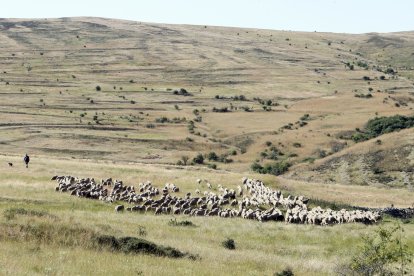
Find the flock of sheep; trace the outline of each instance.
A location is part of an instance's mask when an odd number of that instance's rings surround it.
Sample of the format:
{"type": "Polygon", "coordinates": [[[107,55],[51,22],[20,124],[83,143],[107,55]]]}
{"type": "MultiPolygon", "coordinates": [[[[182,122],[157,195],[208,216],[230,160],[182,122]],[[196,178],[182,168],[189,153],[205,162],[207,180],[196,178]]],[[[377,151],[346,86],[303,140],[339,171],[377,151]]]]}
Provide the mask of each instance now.
{"type": "Polygon", "coordinates": [[[152,212],[156,214],[179,214],[199,216],[241,217],[245,219],[252,219],[260,221],[284,221],[288,223],[296,223],[322,225],[328,225],[355,222],[359,222],[368,224],[377,222],[382,216],[376,211],[347,210],[343,209],[338,211],[316,207],[308,209],[307,204],[309,200],[301,196],[284,196],[280,191],[276,191],[266,186],[259,180],[244,178],[236,190],[224,188],[220,185],[217,186],[217,193],[213,191],[212,185],[205,180],[197,179],[197,188],[193,197],[189,192],[182,197],[178,196],[179,188],[171,183],[167,183],[161,190],[153,186],[151,182],[139,183],[138,188],[124,185],[122,181],[108,179],[97,182],[92,178],[78,178],[70,176],[54,176],[51,180],[56,180],[58,184],[55,191],[68,192],[75,196],[100,200],[108,202],[124,201],[134,206],[125,208],[123,204],[115,207],[115,211],[152,212]],[[203,192],[199,190],[205,185],[209,189],[203,192]]]}

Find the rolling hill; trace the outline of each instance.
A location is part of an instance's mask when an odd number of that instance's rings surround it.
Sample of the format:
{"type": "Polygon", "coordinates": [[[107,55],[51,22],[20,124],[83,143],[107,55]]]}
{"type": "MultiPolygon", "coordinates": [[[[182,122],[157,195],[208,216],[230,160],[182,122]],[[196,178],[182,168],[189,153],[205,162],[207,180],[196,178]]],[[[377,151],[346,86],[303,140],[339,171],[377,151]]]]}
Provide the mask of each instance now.
{"type": "Polygon", "coordinates": [[[0,19],[0,83],[1,87],[0,126],[0,148],[3,153],[18,154],[25,152],[41,156],[105,160],[115,162],[136,162],[174,164],[184,155],[191,159],[198,153],[216,152],[227,157],[231,151],[233,163],[217,163],[219,168],[236,171],[248,171],[254,159],[266,164],[266,142],[271,142],[284,157],[274,157],[296,164],[323,157],[340,148],[351,148],[353,143],[339,139],[341,133],[362,127],[370,117],[412,113],[414,86],[412,82],[414,62],[413,49],[414,33],[370,34],[359,35],[324,33],[313,33],[201,26],[155,24],[98,18],[63,18],[35,20],[0,19]],[[173,94],[183,88],[189,95],[173,94]]]}
{"type": "MultiPolygon", "coordinates": [[[[187,193],[219,193],[223,188],[237,190],[243,176],[261,179],[267,187],[280,191],[290,199],[300,194],[309,200],[309,208],[320,206],[325,209],[379,208],[393,205],[406,208],[413,205],[414,153],[412,128],[399,128],[393,125],[377,136],[369,132],[367,122],[373,119],[401,115],[411,122],[414,104],[414,32],[353,34],[313,33],[206,26],[172,25],[83,17],[51,19],[0,19],[0,165],[0,274],[25,275],[119,274],[128,275],[231,275],[275,275],[279,272],[291,270],[297,275],[333,275],[342,264],[358,254],[362,235],[371,236],[381,227],[389,229],[402,220],[386,216],[374,225],[353,223],[325,226],[256,221],[239,218],[201,217],[183,215],[125,212],[114,212],[115,203],[129,205],[122,201],[106,202],[58,192],[50,178],[54,175],[68,175],[95,180],[113,178],[139,189],[138,183],[151,183],[161,190],[166,183],[175,183],[179,189],[173,196],[188,197],[187,193]],[[118,252],[122,237],[130,237],[169,255],[186,252],[195,258],[172,258],[118,252]],[[115,244],[110,248],[96,248],[95,237],[115,244]],[[234,238],[236,250],[227,250],[221,243],[234,238]],[[27,169],[21,160],[26,152],[32,159],[27,169]],[[258,174],[259,170],[282,175],[258,174]]],[[[412,217],[403,220],[407,247],[414,248],[414,226],[412,217]]]]}

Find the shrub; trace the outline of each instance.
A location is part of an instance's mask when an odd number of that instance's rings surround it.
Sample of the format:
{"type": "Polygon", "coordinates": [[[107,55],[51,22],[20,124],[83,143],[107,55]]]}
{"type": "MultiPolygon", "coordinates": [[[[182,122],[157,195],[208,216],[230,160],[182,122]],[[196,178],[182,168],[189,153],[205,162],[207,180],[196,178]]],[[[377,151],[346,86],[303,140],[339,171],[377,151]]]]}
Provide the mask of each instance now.
{"type": "Polygon", "coordinates": [[[229,158],[227,158],[227,154],[223,154],[219,156],[217,160],[219,162],[225,163],[229,163],[233,162],[233,160],[229,158]]]}
{"type": "Polygon", "coordinates": [[[232,239],[228,238],[222,242],[223,247],[230,250],[234,250],[236,248],[235,243],[236,242],[232,239]]]}
{"type": "Polygon", "coordinates": [[[202,154],[200,153],[195,157],[193,158],[193,162],[196,164],[203,164],[204,162],[204,158],[202,154]]]}
{"type": "Polygon", "coordinates": [[[215,164],[210,164],[209,163],[208,168],[215,169],[213,170],[217,169],[217,165],[215,164]]]}
{"type": "Polygon", "coordinates": [[[342,143],[335,141],[331,143],[331,151],[334,153],[338,152],[343,149],[347,146],[347,143],[346,142],[342,143]]]}
{"type": "Polygon", "coordinates": [[[390,68],[387,68],[386,72],[387,74],[391,74],[394,75],[395,73],[394,69],[390,68]]]}
{"type": "Polygon", "coordinates": [[[210,152],[209,154],[208,152],[207,159],[210,161],[217,161],[219,157],[218,156],[215,152],[210,152]]]}
{"type": "Polygon", "coordinates": [[[100,248],[107,248],[118,252],[138,254],[141,253],[173,258],[181,258],[186,256],[190,257],[189,254],[180,251],[174,248],[161,246],[146,240],[140,238],[132,237],[125,237],[117,238],[113,236],[107,235],[101,235],[94,238],[95,247],[100,248]]]}
{"type": "Polygon", "coordinates": [[[97,87],[96,85],[96,89],[95,87],[96,91],[101,91],[101,87],[98,85],[97,87]]]}
{"type": "Polygon", "coordinates": [[[308,114],[304,114],[300,119],[300,120],[305,121],[309,120],[310,119],[310,115],[308,114]]]}
{"type": "Polygon", "coordinates": [[[316,153],[316,154],[319,158],[323,158],[327,156],[327,152],[325,150],[317,149],[315,153],[316,153]]]}
{"type": "Polygon", "coordinates": [[[191,96],[193,95],[186,90],[187,89],[182,88],[179,90],[174,90],[173,93],[175,95],[190,96],[191,96]]]}
{"type": "Polygon", "coordinates": [[[145,226],[139,225],[138,228],[138,235],[143,237],[147,236],[147,231],[145,226]]]}
{"type": "Polygon", "coordinates": [[[155,122],[160,123],[166,123],[171,121],[167,118],[168,117],[162,116],[164,117],[156,118],[155,122]]]}
{"type": "Polygon", "coordinates": [[[368,69],[368,64],[362,61],[358,61],[357,64],[358,66],[363,68],[368,69]]]}
{"type": "Polygon", "coordinates": [[[230,112],[229,108],[228,107],[224,107],[220,108],[213,107],[212,111],[215,112],[225,113],[226,112],[230,112]]]}
{"type": "Polygon", "coordinates": [[[389,133],[400,130],[413,127],[414,125],[414,116],[410,117],[399,115],[388,117],[377,117],[368,121],[363,132],[357,132],[352,135],[351,139],[357,142],[368,140],[379,136],[383,134],[389,133]]]}
{"type": "Polygon", "coordinates": [[[267,164],[264,166],[264,170],[269,174],[278,175],[282,174],[288,170],[288,169],[291,165],[287,162],[282,161],[280,162],[276,162],[271,164],[267,164]]]}
{"type": "Polygon", "coordinates": [[[187,165],[187,163],[189,159],[189,157],[187,156],[181,156],[181,160],[183,165],[187,165]]]}
{"type": "Polygon", "coordinates": [[[263,174],[269,174],[278,175],[282,174],[287,171],[291,165],[291,164],[285,161],[279,161],[281,162],[276,162],[267,164],[263,166],[258,163],[259,162],[255,162],[251,165],[251,169],[256,172],[263,174]]]}
{"type": "Polygon", "coordinates": [[[258,162],[254,162],[251,166],[251,169],[255,172],[259,172],[259,173],[261,172],[263,168],[258,162]]]}
{"type": "Polygon", "coordinates": [[[396,227],[386,229],[381,227],[377,230],[375,230],[374,235],[367,235],[362,237],[363,241],[359,249],[359,252],[352,258],[351,262],[340,267],[340,273],[367,275],[409,275],[407,264],[412,261],[412,253],[402,236],[404,230],[400,225],[394,226],[396,227]]]}
{"type": "Polygon", "coordinates": [[[273,275],[276,276],[294,276],[294,274],[291,268],[287,267],[289,268],[285,268],[283,271],[279,272],[277,272],[273,275]]]}
{"type": "Polygon", "coordinates": [[[360,94],[356,94],[353,96],[360,98],[368,98],[366,99],[372,98],[372,94],[368,93],[369,94],[365,94],[359,93],[360,94]]]}
{"type": "Polygon", "coordinates": [[[170,219],[170,221],[168,223],[169,226],[178,226],[191,227],[195,227],[196,225],[192,223],[193,222],[187,220],[181,221],[177,221],[176,218],[172,218],[174,219],[170,219]]]}

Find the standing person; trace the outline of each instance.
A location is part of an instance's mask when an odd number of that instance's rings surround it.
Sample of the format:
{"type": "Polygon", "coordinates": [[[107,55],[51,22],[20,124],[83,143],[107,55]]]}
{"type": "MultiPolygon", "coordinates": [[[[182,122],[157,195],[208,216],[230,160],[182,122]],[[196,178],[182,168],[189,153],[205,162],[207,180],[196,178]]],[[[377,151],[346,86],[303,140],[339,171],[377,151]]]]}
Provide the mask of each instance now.
{"type": "Polygon", "coordinates": [[[28,168],[28,165],[30,161],[30,158],[27,154],[27,152],[24,158],[24,161],[26,165],[26,168],[28,168]]]}

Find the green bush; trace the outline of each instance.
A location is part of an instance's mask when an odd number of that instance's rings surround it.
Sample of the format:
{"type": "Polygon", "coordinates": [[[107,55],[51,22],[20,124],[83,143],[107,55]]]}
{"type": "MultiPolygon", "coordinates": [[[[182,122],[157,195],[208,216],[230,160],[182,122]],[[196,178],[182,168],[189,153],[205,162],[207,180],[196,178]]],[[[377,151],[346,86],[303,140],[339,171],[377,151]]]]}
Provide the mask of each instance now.
{"type": "Polygon", "coordinates": [[[229,238],[227,239],[226,240],[222,242],[223,247],[227,248],[225,249],[234,250],[236,248],[235,243],[236,242],[232,239],[229,238]]]}
{"type": "Polygon", "coordinates": [[[208,168],[215,169],[213,170],[217,169],[217,165],[215,164],[208,164],[208,168]]]}
{"type": "Polygon", "coordinates": [[[256,172],[263,174],[269,174],[278,175],[282,174],[287,171],[291,165],[291,164],[285,161],[279,161],[281,162],[277,162],[266,164],[263,166],[258,163],[259,162],[255,162],[251,165],[251,169],[256,172]]]}
{"type": "Polygon", "coordinates": [[[274,276],[294,276],[294,274],[291,268],[287,267],[289,268],[285,268],[283,271],[275,273],[274,276]]]}
{"type": "Polygon", "coordinates": [[[392,228],[380,228],[374,232],[374,235],[369,235],[363,236],[363,242],[360,247],[358,253],[354,256],[349,264],[342,265],[340,268],[340,274],[353,275],[357,274],[360,275],[408,275],[409,273],[408,263],[412,261],[412,253],[402,236],[404,231],[404,229],[399,225],[392,228]]]}
{"type": "Polygon", "coordinates": [[[193,158],[193,162],[196,164],[203,164],[204,162],[204,158],[202,154],[200,153],[195,157],[193,158]]]}
{"type": "Polygon", "coordinates": [[[379,117],[369,120],[366,125],[364,131],[359,131],[355,133],[350,138],[356,142],[368,140],[379,136],[383,134],[389,133],[400,130],[413,127],[414,125],[414,116],[410,117],[399,115],[388,117],[379,117]]]}
{"type": "Polygon", "coordinates": [[[218,156],[215,152],[210,152],[209,154],[208,152],[207,159],[210,161],[217,161],[219,157],[218,156]]]}

